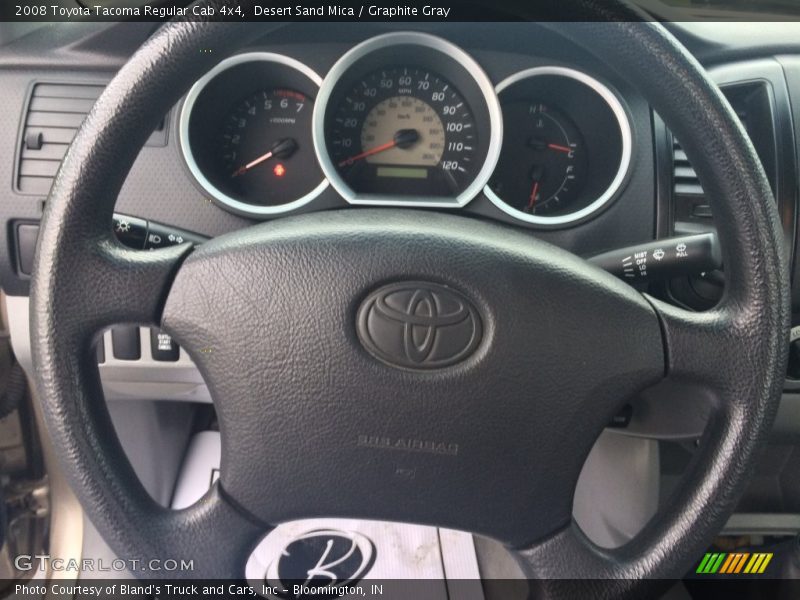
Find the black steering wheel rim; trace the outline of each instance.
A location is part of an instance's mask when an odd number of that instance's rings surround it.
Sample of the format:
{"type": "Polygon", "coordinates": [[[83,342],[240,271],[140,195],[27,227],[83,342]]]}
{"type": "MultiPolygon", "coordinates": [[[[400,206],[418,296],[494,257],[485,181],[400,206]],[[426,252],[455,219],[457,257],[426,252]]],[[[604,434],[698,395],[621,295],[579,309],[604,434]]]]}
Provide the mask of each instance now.
{"type": "MultiPolygon", "coordinates": [[[[223,240],[196,253],[187,245],[146,253],[127,250],[116,243],[108,229],[116,196],[147,135],[161,116],[215,60],[266,32],[263,28],[206,22],[168,24],[141,48],[106,89],[73,143],[58,174],[43,219],[32,287],[31,331],[38,392],[50,431],[71,482],[94,524],[120,555],[146,558],[193,557],[199,577],[241,577],[247,555],[266,531],[264,519],[223,481],[194,506],[178,512],[162,509],[147,495],[124,456],[108,416],[91,348],[102,328],[121,322],[174,326],[181,342],[195,342],[175,315],[193,310],[183,281],[228,251],[274,243],[272,229],[261,226],[247,240],[223,240]],[[212,42],[218,53],[212,56],[198,52],[212,42]]],[[[705,313],[689,313],[648,297],[644,303],[592,271],[584,274],[638,315],[660,329],[663,347],[654,353],[666,375],[699,386],[713,398],[714,410],[697,459],[670,507],[657,515],[631,543],[614,551],[594,547],[573,523],[526,542],[508,539],[527,575],[545,582],[566,578],[615,579],[594,591],[615,596],[642,593],[642,579],[679,577],[728,516],[744,485],[756,451],[768,433],[779,401],[785,366],[789,310],[788,272],[780,224],[764,172],[752,147],[729,106],[697,62],[657,23],[622,21],[603,24],[550,24],[578,43],[594,49],[638,88],[684,145],[711,200],[723,248],[729,285],[721,305],[705,313]]],[[[341,243],[339,225],[323,226],[312,220],[278,227],[278,235],[298,240],[305,230],[341,243]]],[[[375,218],[365,211],[363,217],[350,217],[349,225],[374,234],[375,218]]],[[[559,253],[567,267],[583,277],[583,267],[559,253]]],[[[392,217],[381,217],[383,232],[392,232],[392,217]]],[[[213,375],[214,367],[197,356],[205,375],[213,375]]],[[[558,596],[559,588],[545,583],[543,592],[558,596]]],[[[582,9],[598,14],[591,2],[577,2],[582,9]]],[[[475,233],[492,237],[497,228],[485,227],[475,233]]],[[[542,244],[530,252],[556,252],[542,244]]],[[[631,17],[621,6],[614,17],[631,17]]],[[[398,231],[408,217],[398,215],[398,231]]]]}

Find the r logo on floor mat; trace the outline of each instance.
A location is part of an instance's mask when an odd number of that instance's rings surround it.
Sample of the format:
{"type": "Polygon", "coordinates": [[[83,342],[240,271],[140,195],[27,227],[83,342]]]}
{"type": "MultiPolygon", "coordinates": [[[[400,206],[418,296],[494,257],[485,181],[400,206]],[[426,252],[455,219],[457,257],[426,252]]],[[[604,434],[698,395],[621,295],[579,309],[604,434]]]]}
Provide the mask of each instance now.
{"type": "Polygon", "coordinates": [[[357,532],[332,530],[318,530],[306,533],[291,540],[284,548],[279,556],[269,564],[266,574],[266,584],[274,588],[285,589],[289,592],[284,598],[294,598],[291,592],[293,585],[343,587],[359,581],[370,569],[374,563],[375,551],[373,543],[365,536],[357,532]]]}

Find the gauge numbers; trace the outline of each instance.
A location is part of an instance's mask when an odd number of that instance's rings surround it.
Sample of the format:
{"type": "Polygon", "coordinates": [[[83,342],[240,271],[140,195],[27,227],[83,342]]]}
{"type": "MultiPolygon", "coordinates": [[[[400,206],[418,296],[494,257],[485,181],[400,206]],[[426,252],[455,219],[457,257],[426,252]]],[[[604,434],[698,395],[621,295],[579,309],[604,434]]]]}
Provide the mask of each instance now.
{"type": "Polygon", "coordinates": [[[428,69],[400,66],[372,72],[347,89],[329,116],[327,130],[328,147],[335,167],[345,181],[358,193],[387,193],[411,195],[456,197],[474,180],[477,161],[478,133],[471,110],[459,92],[443,78],[428,69]]]}
{"type": "Polygon", "coordinates": [[[239,196],[250,198],[255,203],[271,206],[281,206],[309,193],[319,183],[307,175],[306,167],[314,162],[314,151],[310,133],[312,110],[312,100],[302,93],[293,89],[278,88],[259,91],[238,102],[224,120],[219,146],[220,158],[226,174],[226,186],[239,196]]]}
{"type": "Polygon", "coordinates": [[[525,213],[541,215],[555,213],[567,207],[581,191],[586,181],[586,155],[583,139],[578,129],[567,116],[543,103],[534,101],[516,101],[503,104],[504,116],[507,126],[500,165],[490,181],[490,188],[513,207],[525,213]]]}

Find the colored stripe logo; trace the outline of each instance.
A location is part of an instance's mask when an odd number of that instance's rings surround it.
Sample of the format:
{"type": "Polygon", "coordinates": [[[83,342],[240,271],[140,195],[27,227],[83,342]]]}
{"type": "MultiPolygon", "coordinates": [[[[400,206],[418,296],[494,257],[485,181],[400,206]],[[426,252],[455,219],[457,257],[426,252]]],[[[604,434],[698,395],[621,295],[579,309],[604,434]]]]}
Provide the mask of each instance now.
{"type": "Polygon", "coordinates": [[[706,553],[703,559],[696,570],[696,574],[763,574],[773,557],[773,553],[706,553]]]}

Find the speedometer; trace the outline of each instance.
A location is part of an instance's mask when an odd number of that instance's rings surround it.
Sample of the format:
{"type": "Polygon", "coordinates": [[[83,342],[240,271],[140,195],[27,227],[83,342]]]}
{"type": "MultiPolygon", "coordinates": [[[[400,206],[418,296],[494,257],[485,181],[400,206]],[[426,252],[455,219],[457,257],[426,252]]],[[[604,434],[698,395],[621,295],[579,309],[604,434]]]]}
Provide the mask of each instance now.
{"type": "Polygon", "coordinates": [[[392,67],[371,73],[355,85],[345,99],[332,113],[331,125],[328,131],[332,158],[339,173],[350,186],[366,193],[389,193],[396,189],[400,179],[402,193],[417,195],[456,196],[465,189],[474,177],[477,150],[475,121],[468,106],[454,87],[437,74],[420,68],[392,67]]]}
{"type": "Polygon", "coordinates": [[[356,47],[340,60],[323,83],[314,116],[315,142],[322,167],[334,187],[351,203],[444,206],[463,205],[477,195],[490,174],[499,154],[502,122],[496,97],[482,71],[465,53],[444,40],[424,34],[402,33],[380,36],[356,47]]]}

